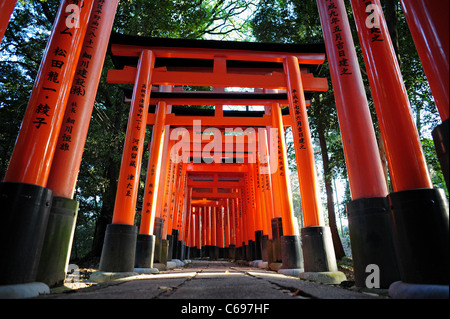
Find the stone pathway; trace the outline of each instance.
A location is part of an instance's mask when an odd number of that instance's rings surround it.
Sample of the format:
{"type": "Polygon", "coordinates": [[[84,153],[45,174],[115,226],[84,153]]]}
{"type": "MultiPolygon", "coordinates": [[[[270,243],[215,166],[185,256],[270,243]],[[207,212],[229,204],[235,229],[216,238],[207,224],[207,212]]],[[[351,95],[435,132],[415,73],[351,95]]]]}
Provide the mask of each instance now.
{"type": "Polygon", "coordinates": [[[167,271],[161,271],[156,274],[134,276],[95,285],[89,287],[41,296],[37,298],[56,299],[180,299],[186,300],[225,299],[243,300],[248,299],[374,299],[383,298],[376,295],[353,291],[336,286],[325,285],[288,276],[271,271],[242,265],[226,261],[214,261],[194,260],[182,268],[178,268],[167,271]]]}

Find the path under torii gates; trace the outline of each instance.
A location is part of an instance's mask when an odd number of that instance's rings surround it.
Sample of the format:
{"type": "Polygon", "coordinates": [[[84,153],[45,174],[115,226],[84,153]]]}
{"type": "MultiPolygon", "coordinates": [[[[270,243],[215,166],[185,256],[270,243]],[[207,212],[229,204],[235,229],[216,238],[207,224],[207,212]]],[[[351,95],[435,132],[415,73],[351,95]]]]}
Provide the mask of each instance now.
{"type": "MultiPolygon", "coordinates": [[[[170,270],[161,271],[156,274],[137,275],[84,288],[69,290],[55,289],[54,293],[38,298],[53,299],[153,299],[155,305],[162,300],[172,300],[171,305],[165,314],[182,314],[184,307],[190,302],[191,310],[195,307],[209,305],[216,307],[216,314],[238,312],[238,307],[233,310],[232,306],[241,307],[253,305],[267,304],[265,311],[259,314],[277,313],[279,311],[287,312],[286,308],[280,309],[277,300],[292,301],[303,299],[350,299],[354,300],[367,299],[387,299],[387,292],[371,289],[365,289],[365,291],[345,289],[338,286],[320,284],[316,282],[303,280],[246,264],[231,262],[227,260],[215,260],[197,259],[189,262],[185,266],[170,270]],[[221,307],[220,299],[224,299],[224,309],[218,311],[221,307]],[[225,309],[226,305],[230,303],[230,299],[237,302],[225,309]],[[184,300],[180,303],[173,303],[174,299],[184,300]]],[[[250,314],[259,312],[251,312],[249,307],[245,313],[250,314]]],[[[93,285],[93,281],[83,281],[93,285]]],[[[291,307],[296,305],[283,303],[291,307]]]]}
{"type": "MultiPolygon", "coordinates": [[[[78,207],[73,195],[105,55],[110,54],[116,67],[108,72],[109,84],[133,85],[132,92],[125,90],[130,109],[112,222],[107,228],[99,269],[101,273],[129,273],[135,270],[157,271],[153,264],[166,264],[169,260],[199,257],[263,260],[280,264],[282,272],[306,277],[320,273],[331,278],[339,277],[329,228],[324,221],[307,111],[316,91],[328,91],[327,79],[316,77],[320,67],[328,58],[352,198],[347,206],[356,287],[365,287],[370,270],[377,273],[380,288],[404,284],[403,296],[408,297],[411,290],[427,299],[429,289],[448,295],[448,202],[443,190],[433,188],[379,0],[351,2],[389,167],[393,191],[389,192],[378,152],[378,147],[346,10],[342,0],[317,0],[325,44],[277,44],[198,40],[150,38],[110,33],[118,1],[90,0],[78,1],[62,0],[4,181],[0,183],[2,224],[0,243],[0,290],[38,281],[50,286],[61,285],[66,274],[78,207]],[[292,130],[302,206],[302,229],[293,214],[284,132],[288,125],[292,130]],[[135,225],[144,141],[147,127],[152,129],[149,160],[139,223],[135,225]],[[228,111],[223,105],[245,105],[246,111],[228,111]],[[212,91],[185,92],[185,87],[211,87],[212,91]],[[227,88],[251,88],[250,92],[230,92],[227,88]],[[264,112],[247,110],[250,105],[264,106],[264,112]],[[210,105],[211,109],[195,109],[193,105],[210,105]],[[423,255],[434,256],[431,264],[423,255]]],[[[442,16],[442,8],[428,0],[401,1],[443,122],[433,131],[437,150],[448,183],[448,82],[448,17],[442,16]]],[[[13,7],[1,9],[2,35],[13,7]]]]}
{"type": "MultiPolygon", "coordinates": [[[[267,252],[266,241],[279,241],[277,248],[291,257],[291,265],[284,257],[284,268],[289,269],[303,269],[298,230],[294,220],[288,180],[286,154],[283,136],[284,128],[281,107],[288,104],[290,122],[295,122],[296,142],[299,149],[304,149],[303,159],[298,164],[302,171],[304,210],[303,218],[306,225],[324,234],[323,245],[332,246],[328,229],[323,225],[317,188],[311,140],[307,123],[304,91],[325,91],[328,87],[325,79],[315,78],[311,72],[324,62],[323,47],[311,45],[284,45],[276,50],[266,43],[255,48],[254,44],[142,38],[114,34],[111,38],[110,49],[114,62],[120,68],[109,72],[108,82],[121,84],[136,83],[131,100],[130,121],[126,149],[134,148],[133,141],[139,140],[140,123],[145,122],[154,127],[138,238],[135,258],[124,267],[124,258],[115,254],[116,250],[106,240],[100,270],[122,269],[138,266],[148,269],[153,258],[148,255],[155,233],[161,234],[155,251],[161,252],[160,246],[169,248],[169,257],[182,257],[186,249],[195,256],[205,255],[256,258],[267,252]],[[250,112],[228,112],[223,110],[223,105],[232,100],[237,105],[262,104],[267,106],[263,115],[250,112]],[[150,84],[160,85],[154,117],[146,116],[147,96],[150,84]],[[181,105],[202,105],[206,101],[214,105],[214,114],[202,114],[201,110],[190,116],[189,106],[182,111],[181,105]],[[213,86],[213,92],[183,92],[182,85],[195,86],[213,86]],[[284,74],[283,61],[286,57],[295,79],[302,73],[302,82],[288,80],[284,74]],[[227,93],[225,87],[253,87],[257,92],[247,93],[227,93]],[[280,221],[282,232],[274,232],[270,223],[280,221]],[[166,99],[179,108],[173,113],[166,99]],[[154,232],[155,219],[159,224],[154,232]]],[[[122,163],[121,176],[112,227],[119,227],[134,219],[133,187],[128,177],[137,175],[136,167],[127,164],[136,162],[132,158],[122,163]]],[[[320,267],[325,271],[337,271],[335,259],[331,249],[320,267]]],[[[143,153],[137,148],[135,154],[143,153]]],[[[157,253],[156,260],[161,261],[157,253]]]]}

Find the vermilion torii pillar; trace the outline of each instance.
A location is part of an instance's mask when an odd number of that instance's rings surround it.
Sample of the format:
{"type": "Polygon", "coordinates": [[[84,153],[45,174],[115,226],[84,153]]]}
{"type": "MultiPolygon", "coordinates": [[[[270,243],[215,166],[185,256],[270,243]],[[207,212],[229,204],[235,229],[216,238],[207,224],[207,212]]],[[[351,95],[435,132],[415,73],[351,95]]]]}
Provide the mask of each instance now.
{"type": "Polygon", "coordinates": [[[393,187],[395,191],[401,191],[418,188],[431,188],[432,186],[417,130],[413,119],[407,94],[400,71],[398,63],[395,57],[392,45],[379,1],[371,1],[375,9],[375,17],[379,19],[380,27],[373,25],[366,26],[366,21],[370,18],[366,8],[366,3],[351,1],[358,28],[358,33],[363,51],[375,106],[379,120],[381,133],[385,144],[393,187]]]}
{"type": "MultiPolygon", "coordinates": [[[[177,182],[175,186],[175,190],[173,198],[173,220],[172,233],[175,233],[176,241],[174,244],[174,248],[176,248],[173,255],[175,259],[183,259],[184,251],[183,245],[183,241],[184,237],[181,231],[181,227],[183,220],[183,211],[186,181],[186,160],[185,160],[178,163],[178,168],[176,172],[177,178],[177,182]]],[[[182,155],[178,155],[178,162],[182,157],[182,155]]]]}
{"type": "Polygon", "coordinates": [[[56,285],[62,285],[65,277],[65,270],[69,260],[73,237],[75,229],[78,204],[73,198],[83,152],[104,60],[108,46],[108,42],[117,7],[118,0],[107,1],[101,0],[95,0],[89,21],[89,24],[83,44],[61,127],[46,188],[52,189],[54,196],[47,229],[38,275],[38,280],[46,283],[50,286],[56,285]]]}
{"type": "Polygon", "coordinates": [[[137,228],[134,224],[135,213],[138,189],[148,111],[151,88],[151,77],[155,58],[153,52],[149,50],[143,50],[140,55],[133,95],[124,146],[113,217],[112,224],[108,225],[106,232],[100,263],[100,271],[113,272],[130,272],[134,271],[137,228]]]}
{"type": "Polygon", "coordinates": [[[155,114],[157,119],[153,128],[148,169],[147,174],[146,186],[143,204],[143,215],[141,219],[140,229],[139,233],[148,235],[153,233],[154,223],[154,216],[156,209],[156,199],[159,193],[159,185],[161,159],[163,144],[165,133],[165,119],[167,106],[165,102],[159,102],[157,105],[155,114]]]}
{"type": "MultiPolygon", "coordinates": [[[[135,266],[138,268],[147,268],[152,269],[153,261],[160,262],[161,254],[162,236],[164,224],[164,219],[161,218],[159,209],[159,216],[157,216],[158,208],[158,199],[161,197],[164,190],[164,183],[160,183],[165,166],[163,159],[163,155],[165,144],[168,140],[168,134],[165,133],[169,126],[165,125],[165,119],[169,106],[163,101],[157,103],[155,113],[157,122],[153,125],[152,138],[150,148],[150,154],[147,171],[147,175],[144,193],[143,206],[139,232],[137,239],[136,256],[136,261],[135,266]]],[[[164,92],[171,91],[171,86],[160,86],[159,91],[164,92]]]]}
{"type": "Polygon", "coordinates": [[[99,82],[113,22],[118,4],[118,0],[107,1],[103,0],[94,0],[93,8],[90,19],[74,78],[61,127],[48,180],[47,187],[53,190],[55,196],[72,199],[74,194],[81,160],[96,96],[99,82]]]}
{"type": "MultiPolygon", "coordinates": [[[[298,60],[295,56],[288,56],[285,61],[285,71],[288,85],[287,85],[291,122],[299,177],[300,191],[302,201],[303,217],[305,227],[314,226],[319,226],[324,224],[321,209],[321,205],[320,194],[318,189],[317,176],[308,119],[300,70],[298,60]]],[[[287,228],[289,236],[298,234],[297,226],[290,221],[291,225],[287,228]]]]}
{"type": "Polygon", "coordinates": [[[201,251],[202,243],[202,231],[201,226],[202,220],[201,222],[202,210],[203,208],[197,206],[196,208],[195,206],[195,218],[196,216],[195,225],[195,240],[197,252],[197,256],[201,257],[202,253],[201,255],[202,249],[201,251]]]}
{"type": "MultiPolygon", "coordinates": [[[[196,257],[195,236],[195,219],[194,208],[191,201],[192,201],[189,196],[187,202],[186,221],[188,222],[184,225],[183,225],[186,242],[186,253],[187,259],[191,259],[196,257]]],[[[188,187],[187,192],[188,196],[192,191],[192,189],[188,187]]]]}
{"type": "MultiPolygon", "coordinates": [[[[165,131],[164,139],[162,149],[161,165],[160,176],[158,180],[159,187],[158,195],[156,201],[156,216],[158,223],[158,228],[154,230],[153,234],[156,236],[155,249],[155,256],[154,261],[163,263],[165,262],[160,260],[161,252],[163,252],[166,257],[168,252],[162,250],[166,250],[168,246],[167,234],[166,230],[167,224],[167,219],[164,212],[164,201],[167,184],[166,179],[166,174],[168,169],[168,165],[171,163],[169,151],[172,147],[174,141],[169,141],[170,135],[170,125],[165,125],[164,129],[165,131]]],[[[160,90],[169,91],[173,88],[172,87],[160,86],[160,90]]],[[[171,113],[171,105],[167,105],[167,114],[171,113]]]]}
{"type": "MultiPolygon", "coordinates": [[[[174,144],[174,140],[169,140],[166,133],[163,155],[163,159],[162,163],[164,166],[161,172],[160,185],[163,191],[158,195],[157,208],[157,215],[164,220],[163,226],[162,239],[164,240],[168,240],[168,231],[168,225],[169,207],[168,203],[169,199],[169,194],[171,186],[171,180],[173,163],[170,159],[169,152],[174,144]]],[[[166,131],[168,134],[167,128],[166,124],[166,131]]]]}
{"type": "Polygon", "coordinates": [[[290,184],[289,177],[289,169],[287,161],[287,155],[286,144],[284,136],[284,129],[281,108],[278,103],[271,104],[272,127],[278,130],[278,141],[277,145],[278,151],[277,157],[278,163],[277,172],[276,172],[278,181],[281,206],[281,216],[278,216],[272,219],[272,239],[275,244],[273,246],[273,261],[281,260],[281,252],[279,247],[281,238],[280,237],[290,232],[291,223],[285,223],[284,220],[294,220],[294,214],[290,184]]]}
{"type": "Polygon", "coordinates": [[[381,288],[388,288],[391,283],[399,279],[398,271],[393,242],[392,228],[387,199],[388,190],[379,154],[377,143],[364,86],[348,20],[346,8],[343,0],[317,0],[326,47],[343,145],[352,201],[347,206],[352,253],[355,272],[355,285],[364,288],[367,275],[366,268],[369,264],[377,264],[380,268],[381,278],[380,282],[381,288]],[[373,241],[375,237],[380,239],[373,241]]]}
{"type": "Polygon", "coordinates": [[[264,159],[263,162],[264,164],[262,170],[260,168],[260,172],[263,178],[263,182],[262,189],[264,190],[265,194],[266,214],[263,226],[266,235],[269,232],[271,221],[275,216],[275,202],[278,203],[278,197],[275,201],[273,194],[272,178],[271,180],[273,170],[272,163],[278,163],[277,158],[278,154],[276,153],[278,150],[275,146],[273,150],[268,143],[273,141],[269,139],[274,136],[269,135],[270,130],[266,129],[262,129],[259,133],[259,141],[261,142],[258,147],[258,149],[263,148],[260,151],[264,159]]]}
{"type": "Polygon", "coordinates": [[[222,208],[221,207],[213,206],[211,209],[211,219],[210,217],[211,223],[211,256],[214,260],[219,258],[219,248],[217,244],[218,231],[217,226],[217,211],[222,208]]]}
{"type": "Polygon", "coordinates": [[[405,16],[407,22],[426,75],[442,121],[449,119],[449,1],[419,0],[400,0],[405,16]]]}
{"type": "Polygon", "coordinates": [[[197,239],[196,241],[198,229],[197,228],[197,216],[196,212],[197,208],[191,204],[191,210],[190,214],[191,218],[190,225],[189,234],[190,258],[194,258],[199,257],[197,246],[197,239]]]}
{"type": "Polygon", "coordinates": [[[240,191],[240,195],[239,200],[242,205],[241,206],[242,214],[240,222],[242,238],[242,255],[243,257],[248,259],[249,258],[248,251],[248,245],[245,243],[248,243],[249,238],[249,234],[248,227],[249,223],[247,217],[249,213],[248,204],[247,204],[245,187],[240,191]]]}
{"type": "Polygon", "coordinates": [[[176,254],[175,246],[176,248],[176,241],[178,237],[178,233],[173,231],[174,207],[175,194],[178,177],[177,170],[178,172],[179,163],[170,162],[171,169],[169,170],[170,176],[170,181],[168,191],[165,198],[165,209],[167,209],[167,234],[169,242],[169,256],[172,260],[174,257],[174,251],[176,254]]]}
{"type": "MultiPolygon", "coordinates": [[[[175,180],[175,176],[176,164],[169,159],[166,168],[166,172],[165,189],[163,203],[163,214],[166,222],[164,231],[168,239],[171,240],[172,232],[172,218],[171,205],[171,201],[175,180]]],[[[171,144],[169,142],[169,147],[171,144]]]]}
{"type": "Polygon", "coordinates": [[[254,198],[256,206],[254,217],[254,231],[255,237],[254,243],[255,247],[254,251],[255,253],[254,260],[261,260],[261,238],[263,233],[265,232],[263,224],[265,221],[266,210],[265,195],[263,192],[263,188],[262,177],[259,171],[261,165],[260,164],[258,156],[256,156],[256,163],[248,165],[250,166],[249,178],[250,202],[254,198]]]}
{"type": "MultiPolygon", "coordinates": [[[[235,203],[236,198],[234,197],[227,199],[227,200],[230,207],[230,216],[229,220],[230,226],[230,244],[228,248],[228,258],[235,260],[236,258],[236,215],[237,213],[235,203]]],[[[219,237],[223,234],[218,234],[219,237]]]]}
{"type": "MultiPolygon", "coordinates": [[[[288,178],[289,177],[286,155],[286,145],[284,136],[285,132],[282,118],[281,107],[279,103],[274,103],[267,107],[266,108],[266,114],[270,113],[272,120],[271,127],[276,130],[277,134],[276,138],[271,136],[270,140],[272,143],[276,143],[277,149],[277,169],[275,172],[271,171],[273,192],[273,197],[277,199],[278,204],[281,209],[274,210],[275,217],[281,217],[285,214],[286,215],[285,219],[289,218],[294,219],[294,216],[292,206],[292,198],[288,178]],[[288,193],[288,197],[284,195],[288,193]]],[[[266,90],[265,93],[277,93],[277,90],[266,90]]]]}
{"type": "Polygon", "coordinates": [[[269,154],[267,128],[262,129],[258,129],[258,137],[257,174],[255,175],[259,176],[259,184],[261,191],[262,199],[261,204],[264,208],[261,215],[262,232],[256,242],[257,248],[260,247],[261,255],[256,257],[261,260],[268,261],[268,257],[266,248],[267,244],[263,244],[263,240],[268,240],[269,237],[272,238],[271,222],[275,216],[274,209],[274,198],[271,178],[272,170],[271,164],[274,163],[278,164],[277,158],[278,154],[275,153],[278,149],[269,154]]]}
{"type": "Polygon", "coordinates": [[[153,264],[155,244],[154,226],[156,211],[156,204],[159,191],[160,191],[158,182],[160,177],[162,148],[164,140],[165,130],[165,120],[167,105],[162,101],[157,104],[156,111],[156,121],[152,133],[152,137],[147,172],[147,176],[144,194],[142,213],[139,232],[137,239],[136,250],[136,258],[135,267],[140,268],[153,268],[153,264]]]}
{"type": "Polygon", "coordinates": [[[224,225],[223,214],[222,209],[218,209],[217,211],[216,209],[216,221],[217,231],[216,244],[219,250],[219,255],[224,255],[225,242],[224,241],[224,225]]]}
{"type": "Polygon", "coordinates": [[[201,245],[202,255],[206,254],[206,252],[205,248],[208,244],[207,235],[208,237],[207,231],[208,217],[208,213],[209,209],[207,206],[203,206],[201,212],[201,245]]]}
{"type": "Polygon", "coordinates": [[[366,65],[375,106],[387,154],[394,191],[388,195],[394,225],[393,229],[401,280],[400,284],[394,286],[394,292],[401,296],[408,293],[408,288],[400,288],[405,283],[415,285],[415,289],[427,295],[421,288],[420,284],[431,285],[446,285],[448,297],[449,271],[449,259],[448,238],[449,234],[448,209],[448,202],[443,190],[433,188],[415,124],[412,115],[406,91],[380,4],[379,0],[365,1],[351,0],[353,10],[366,65]],[[424,255],[437,256],[435,262],[430,262],[424,255]],[[376,23],[371,23],[370,13],[376,19],[376,23]]]}
{"type": "MultiPolygon", "coordinates": [[[[246,250],[246,254],[247,260],[254,260],[254,247],[256,239],[255,232],[257,226],[256,221],[257,208],[254,204],[254,201],[251,196],[251,187],[254,187],[252,180],[250,176],[254,170],[255,164],[248,164],[248,172],[245,177],[245,185],[243,195],[243,200],[246,207],[244,217],[244,227],[246,234],[244,241],[247,242],[246,250]]],[[[226,228],[226,224],[224,227],[226,228]]]]}
{"type": "MultiPolygon", "coordinates": [[[[294,216],[293,211],[289,208],[292,208],[291,201],[291,195],[290,188],[288,192],[282,193],[280,183],[286,182],[279,179],[284,178],[285,170],[282,158],[281,149],[281,138],[284,143],[284,128],[280,129],[274,125],[274,117],[271,111],[272,106],[265,106],[265,113],[272,114],[272,126],[266,126],[264,139],[259,138],[264,142],[264,153],[266,165],[264,177],[265,180],[264,187],[266,194],[266,202],[270,213],[267,217],[266,224],[267,233],[263,234],[261,241],[262,260],[267,262],[274,261],[273,254],[274,231],[271,225],[276,225],[275,220],[280,219],[278,217],[284,215],[294,220],[294,216]],[[275,164],[273,168],[271,164],[275,164]]],[[[281,115],[281,109],[279,111],[281,115]]]]}
{"type": "Polygon", "coordinates": [[[0,185],[0,209],[4,220],[3,229],[0,236],[0,252],[4,261],[0,265],[0,284],[15,284],[35,281],[38,269],[39,261],[48,221],[52,198],[52,191],[46,187],[55,148],[71,86],[92,6],[94,0],[85,0],[79,8],[78,27],[74,25],[65,10],[73,1],[62,1],[49,39],[33,89],[4,181],[0,185]]]}
{"type": "MultiPolygon", "coordinates": [[[[194,66],[186,65],[187,72],[180,72],[173,70],[170,61],[165,68],[159,68],[154,72],[152,83],[156,85],[166,84],[175,85],[210,85],[214,87],[245,86],[265,89],[272,88],[285,88],[294,84],[299,93],[303,94],[303,87],[299,87],[298,81],[305,84],[305,89],[314,91],[326,89],[326,81],[314,78],[307,67],[302,69],[305,73],[300,77],[299,61],[303,64],[322,64],[324,59],[323,53],[314,53],[315,49],[322,52],[322,48],[308,48],[308,53],[295,53],[298,48],[290,47],[286,51],[272,52],[266,47],[263,53],[256,51],[254,47],[242,47],[243,51],[229,50],[221,48],[205,51],[182,47],[175,41],[171,42],[173,46],[173,51],[167,47],[148,39],[149,45],[158,57],[165,58],[178,58],[209,59],[214,60],[213,76],[194,66]],[[278,64],[277,71],[268,74],[267,70],[255,69],[257,74],[247,74],[247,70],[241,70],[228,73],[229,69],[227,60],[250,61],[263,63],[274,62],[278,64]],[[293,77],[279,72],[283,62],[292,58],[297,59],[293,77]],[[196,51],[195,55],[191,55],[192,51],[196,51]],[[254,51],[256,56],[251,56],[254,51]]],[[[240,227],[242,227],[241,234],[244,244],[248,243],[252,249],[248,249],[247,259],[253,260],[253,245],[256,227],[267,230],[267,222],[273,213],[270,208],[270,201],[266,201],[266,197],[261,195],[256,207],[255,182],[259,181],[262,186],[268,185],[266,176],[251,176],[256,168],[248,170],[246,166],[243,172],[245,183],[238,204],[239,209],[242,213],[240,227]]],[[[270,116],[265,116],[261,119],[255,118],[249,126],[248,120],[244,120],[239,117],[225,117],[221,108],[217,107],[215,117],[178,116],[174,114],[167,117],[167,124],[179,127],[186,127],[195,126],[195,121],[201,119],[207,125],[214,125],[222,128],[229,127],[243,126],[266,127],[272,125],[270,116]]],[[[320,207],[316,190],[314,164],[310,157],[299,170],[305,170],[304,187],[305,192],[303,197],[311,207],[320,207]],[[311,179],[314,187],[309,192],[311,179]]],[[[291,247],[294,253],[288,252],[283,264],[288,267],[293,264],[289,259],[295,259],[295,269],[302,270],[297,266],[300,254],[298,230],[294,226],[294,219],[289,216],[286,221],[286,226],[288,230],[285,235],[294,234],[296,240],[291,247]]],[[[176,169],[173,164],[168,164],[165,195],[164,201],[162,205],[163,213],[171,215],[171,201],[174,190],[178,182],[174,175],[176,169]]],[[[108,74],[109,83],[131,83],[136,73],[135,68],[128,67],[122,70],[114,70],[108,74]]],[[[195,102],[216,100],[216,104],[209,102],[207,104],[221,105],[229,103],[228,97],[219,97],[217,93],[206,96],[204,91],[195,97],[188,97],[190,104],[195,102]]],[[[130,46],[125,41],[118,45],[112,44],[111,49],[114,55],[131,57],[136,55],[135,48],[130,50],[130,46]]],[[[321,217],[315,210],[305,209],[308,211],[306,219],[314,224],[321,224],[321,217]]],[[[209,244],[207,229],[208,225],[206,216],[202,208],[202,220],[203,244],[209,244]]],[[[194,158],[201,154],[199,138],[202,135],[194,135],[194,158]]],[[[175,97],[168,97],[171,105],[185,98],[179,98],[185,93],[181,93],[175,97]]],[[[286,104],[286,97],[279,99],[272,96],[270,100],[286,104]]],[[[306,111],[302,110],[303,120],[307,120],[306,111]]],[[[248,100],[245,96],[231,102],[248,100]]],[[[173,222],[171,216],[166,216],[168,224],[173,222]]],[[[227,204],[227,218],[230,218],[230,208],[227,204]]],[[[296,110],[291,106],[291,116],[296,110]]],[[[268,101],[263,101],[263,105],[270,105],[268,101]]],[[[270,188],[264,188],[264,195],[267,190],[271,192],[270,188]]],[[[257,95],[252,95],[251,99],[257,99],[257,95]]],[[[184,100],[180,105],[185,105],[188,101],[184,100]]],[[[303,106],[307,107],[303,97],[303,106]]],[[[263,94],[259,99],[265,100],[263,94]]],[[[288,72],[294,69],[287,67],[288,72]]],[[[227,240],[230,245],[230,235],[227,240]]],[[[172,227],[168,225],[169,232],[172,227]]],[[[249,101],[253,106],[254,101],[249,101]]],[[[165,99],[160,95],[159,99],[165,99]]],[[[295,122],[297,129],[299,125],[295,122]]]]}
{"type": "Polygon", "coordinates": [[[432,133],[437,154],[446,183],[448,189],[450,188],[449,175],[449,1],[417,0],[411,0],[407,1],[401,0],[403,10],[425,73],[431,89],[438,110],[443,123],[435,128],[432,133]]]}
{"type": "Polygon", "coordinates": [[[300,247],[300,238],[298,234],[297,225],[293,225],[293,221],[281,221],[284,223],[289,222],[287,229],[290,232],[281,236],[281,245],[283,268],[288,269],[300,269],[299,274],[303,273],[303,266],[302,249],[305,262],[305,273],[324,272],[337,272],[337,266],[329,228],[325,227],[321,210],[321,203],[313,150],[300,69],[298,59],[294,56],[290,56],[285,59],[284,66],[286,75],[290,114],[299,182],[303,214],[304,227],[302,231],[302,248],[300,247]]]}
{"type": "MultiPolygon", "coordinates": [[[[156,199],[156,204],[154,203],[152,207],[156,207],[155,219],[154,226],[153,235],[155,235],[155,248],[154,261],[160,263],[165,263],[161,259],[162,257],[166,258],[167,252],[162,255],[162,250],[167,248],[168,243],[166,237],[165,230],[165,226],[166,222],[165,217],[163,213],[163,202],[166,184],[165,180],[166,174],[166,166],[171,162],[166,160],[169,158],[169,135],[170,127],[169,125],[165,125],[164,129],[167,134],[164,134],[164,139],[162,147],[161,165],[160,172],[160,176],[157,182],[158,184],[158,195],[156,199]]],[[[168,114],[172,106],[167,105],[168,114]]]]}
{"type": "MultiPolygon", "coordinates": [[[[235,199],[235,205],[237,214],[236,215],[236,259],[243,259],[243,246],[242,244],[243,240],[242,219],[243,212],[242,209],[241,200],[239,196],[235,199]]],[[[241,193],[241,189],[237,192],[241,193]]]]}
{"type": "Polygon", "coordinates": [[[186,187],[186,160],[179,163],[178,180],[178,184],[174,199],[175,200],[174,213],[174,230],[176,230],[178,235],[177,242],[177,250],[175,255],[174,253],[175,258],[182,260],[184,259],[184,248],[185,238],[182,229],[183,222],[185,222],[184,217],[185,214],[182,212],[184,211],[186,187]]]}
{"type": "Polygon", "coordinates": [[[205,252],[209,255],[211,256],[212,230],[212,210],[213,206],[212,205],[208,205],[207,207],[206,205],[205,216],[205,235],[206,233],[205,240],[205,252]]]}
{"type": "Polygon", "coordinates": [[[4,0],[0,1],[0,44],[2,40],[10,20],[10,18],[14,10],[17,0],[4,0]]]}
{"type": "Polygon", "coordinates": [[[26,183],[46,187],[57,140],[77,63],[83,39],[87,29],[87,23],[92,6],[93,0],[84,1],[84,6],[80,7],[79,27],[67,26],[66,8],[72,1],[66,0],[61,5],[37,76],[26,112],[4,181],[26,183]]]}
{"type": "Polygon", "coordinates": [[[191,247],[193,244],[191,233],[194,231],[193,219],[191,201],[192,188],[186,187],[185,194],[185,207],[183,211],[183,221],[181,227],[185,244],[184,249],[185,247],[185,259],[190,259],[191,253],[191,247]]]}

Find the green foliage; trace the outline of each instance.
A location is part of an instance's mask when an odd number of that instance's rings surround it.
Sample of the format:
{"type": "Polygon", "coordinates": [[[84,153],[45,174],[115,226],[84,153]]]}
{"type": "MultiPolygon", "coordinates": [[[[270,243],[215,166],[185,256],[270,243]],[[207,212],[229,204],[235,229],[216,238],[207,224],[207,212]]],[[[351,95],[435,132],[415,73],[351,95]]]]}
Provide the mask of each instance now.
{"type": "Polygon", "coordinates": [[[209,6],[201,1],[159,1],[132,0],[128,1],[122,1],[117,11],[115,28],[117,32],[125,33],[142,36],[170,37],[179,38],[198,38],[200,33],[208,28],[208,24],[210,21],[210,13],[209,6]]]}
{"type": "Polygon", "coordinates": [[[225,36],[233,32],[242,32],[242,29],[246,29],[246,21],[239,18],[243,13],[254,5],[252,1],[234,0],[236,1],[222,0],[209,1],[199,0],[194,0],[190,1],[180,0],[151,1],[145,0],[128,0],[126,1],[121,1],[116,16],[115,31],[123,33],[144,36],[199,39],[206,35],[225,36]]]}
{"type": "Polygon", "coordinates": [[[267,42],[299,43],[304,42],[315,42],[313,40],[321,40],[320,20],[317,13],[317,9],[315,1],[311,1],[297,0],[293,1],[287,0],[261,0],[258,9],[251,23],[254,35],[258,41],[267,42]]]}
{"type": "Polygon", "coordinates": [[[434,143],[432,139],[425,138],[421,140],[423,150],[426,158],[431,179],[434,187],[444,189],[448,199],[449,195],[448,190],[446,186],[444,177],[441,168],[439,161],[437,157],[434,143]]]}

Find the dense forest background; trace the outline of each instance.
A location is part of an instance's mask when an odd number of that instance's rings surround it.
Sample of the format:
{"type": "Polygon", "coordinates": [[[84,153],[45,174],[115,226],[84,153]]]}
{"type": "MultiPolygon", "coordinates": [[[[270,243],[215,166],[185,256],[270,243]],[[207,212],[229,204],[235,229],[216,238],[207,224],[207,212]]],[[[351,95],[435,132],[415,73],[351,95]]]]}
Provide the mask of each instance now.
{"type": "MultiPolygon", "coordinates": [[[[167,0],[158,1],[137,0],[120,0],[112,31],[133,35],[178,38],[295,43],[323,42],[319,16],[315,0],[167,0]]],[[[80,206],[72,254],[74,259],[100,257],[106,227],[111,221],[129,108],[124,102],[123,92],[118,86],[105,83],[107,70],[114,67],[108,55],[105,61],[79,175],[75,197],[80,202],[80,206]]],[[[0,179],[4,177],[42,56],[59,5],[61,0],[19,0],[0,46],[0,179]]],[[[332,230],[337,257],[349,254],[345,210],[345,203],[349,201],[350,197],[343,152],[328,65],[325,63],[318,76],[329,78],[329,91],[314,95],[312,105],[308,110],[316,153],[316,162],[321,181],[325,216],[332,230]]],[[[383,0],[383,8],[397,55],[434,186],[447,189],[435,154],[431,131],[440,121],[430,90],[399,3],[395,0],[383,0]]],[[[345,1],[353,32],[376,132],[379,132],[372,99],[349,1],[345,1]]],[[[295,160],[290,160],[291,179],[295,211],[301,225],[301,208],[295,160]]],[[[389,170],[380,137],[379,140],[380,155],[389,181],[389,170]]],[[[286,136],[290,158],[295,157],[289,129],[286,136]]],[[[143,164],[148,160],[148,151],[144,155],[143,164]]],[[[147,139],[151,139],[151,130],[148,130],[147,139]]],[[[145,176],[145,164],[141,176],[145,176]]]]}

